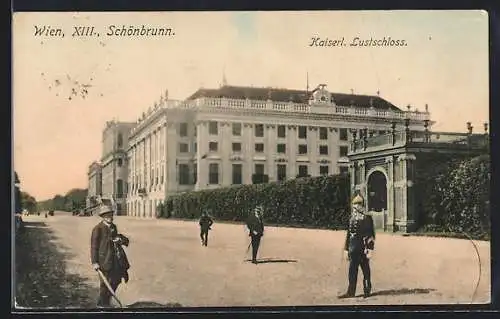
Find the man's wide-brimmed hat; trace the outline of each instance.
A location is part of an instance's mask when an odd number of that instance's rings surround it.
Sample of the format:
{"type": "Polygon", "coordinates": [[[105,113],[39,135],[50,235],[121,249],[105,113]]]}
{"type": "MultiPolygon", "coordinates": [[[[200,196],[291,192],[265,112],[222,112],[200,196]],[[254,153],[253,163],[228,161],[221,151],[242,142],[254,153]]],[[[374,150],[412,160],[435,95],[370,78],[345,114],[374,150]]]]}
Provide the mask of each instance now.
{"type": "Polygon", "coordinates": [[[363,204],[364,202],[363,196],[362,198],[358,193],[357,197],[356,195],[352,201],[353,206],[355,204],[363,204]]]}
{"type": "Polygon", "coordinates": [[[113,214],[113,209],[110,207],[106,205],[102,205],[99,209],[97,214],[102,217],[102,216],[110,214],[113,214]]]}

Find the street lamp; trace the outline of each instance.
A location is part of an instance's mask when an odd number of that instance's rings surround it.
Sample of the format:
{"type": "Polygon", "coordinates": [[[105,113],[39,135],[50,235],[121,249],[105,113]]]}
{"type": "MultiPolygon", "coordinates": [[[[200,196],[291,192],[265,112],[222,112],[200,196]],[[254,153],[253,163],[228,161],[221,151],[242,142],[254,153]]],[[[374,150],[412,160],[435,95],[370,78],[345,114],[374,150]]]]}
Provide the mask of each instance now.
{"type": "Polygon", "coordinates": [[[471,135],[473,130],[473,125],[472,127],[471,122],[468,122],[466,123],[467,125],[468,134],[471,135]]]}

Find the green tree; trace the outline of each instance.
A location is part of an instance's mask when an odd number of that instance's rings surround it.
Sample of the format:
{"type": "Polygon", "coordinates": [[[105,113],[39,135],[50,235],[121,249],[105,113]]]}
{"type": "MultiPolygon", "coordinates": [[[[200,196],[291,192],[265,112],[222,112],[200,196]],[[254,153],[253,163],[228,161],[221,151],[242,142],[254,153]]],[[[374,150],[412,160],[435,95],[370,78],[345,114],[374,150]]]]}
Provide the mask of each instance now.
{"type": "Polygon", "coordinates": [[[20,181],[17,172],[14,172],[14,214],[18,214],[22,213],[22,205],[21,198],[20,185],[20,181]]]}
{"type": "Polygon", "coordinates": [[[36,212],[37,207],[37,203],[35,198],[28,193],[26,192],[21,192],[21,203],[22,209],[26,209],[28,212],[32,213],[36,212]]]}

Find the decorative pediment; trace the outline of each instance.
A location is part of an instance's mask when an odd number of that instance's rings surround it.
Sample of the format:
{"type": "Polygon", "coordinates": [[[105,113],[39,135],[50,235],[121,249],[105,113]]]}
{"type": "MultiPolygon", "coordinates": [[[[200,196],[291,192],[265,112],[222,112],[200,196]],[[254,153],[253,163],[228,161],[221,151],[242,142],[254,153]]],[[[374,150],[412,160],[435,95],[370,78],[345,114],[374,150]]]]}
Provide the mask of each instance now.
{"type": "Polygon", "coordinates": [[[332,100],[331,93],[326,90],[326,84],[320,84],[313,94],[313,100],[315,104],[328,104],[332,103],[332,100]]]}

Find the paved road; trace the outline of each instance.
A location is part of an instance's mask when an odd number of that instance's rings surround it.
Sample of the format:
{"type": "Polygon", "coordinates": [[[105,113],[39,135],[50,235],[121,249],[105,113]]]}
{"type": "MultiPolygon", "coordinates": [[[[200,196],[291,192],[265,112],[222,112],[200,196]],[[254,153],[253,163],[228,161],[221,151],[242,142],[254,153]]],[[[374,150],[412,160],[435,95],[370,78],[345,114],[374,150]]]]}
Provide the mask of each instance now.
{"type": "MultiPolygon", "coordinates": [[[[244,261],[249,238],[242,225],[216,223],[211,231],[208,247],[202,247],[198,235],[198,228],[196,222],[139,219],[122,216],[115,219],[120,232],[130,237],[131,245],[126,249],[132,265],[129,284],[120,286],[117,293],[124,304],[129,304],[139,301],[151,301],[164,304],[177,302],[185,306],[276,306],[374,304],[470,303],[478,277],[478,262],[472,243],[466,240],[416,237],[405,237],[389,234],[378,234],[375,254],[372,260],[372,276],[374,296],[367,299],[360,298],[339,300],[335,297],[346,289],[347,263],[340,261],[345,232],[333,231],[267,227],[262,243],[260,259],[269,262],[256,265],[244,261]]],[[[67,261],[67,272],[77,274],[88,279],[89,284],[97,289],[98,283],[97,274],[90,268],[89,251],[91,229],[98,221],[98,217],[74,217],[64,213],[58,213],[53,217],[45,218],[34,216],[24,217],[28,221],[43,220],[55,232],[57,246],[74,254],[67,261]]],[[[482,276],[474,303],[488,303],[490,299],[490,242],[475,242],[479,245],[482,262],[482,276]]],[[[360,272],[358,283],[358,293],[362,293],[360,272]]]]}

